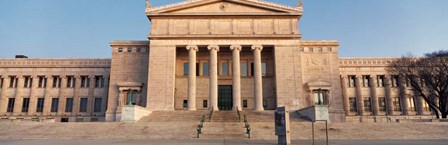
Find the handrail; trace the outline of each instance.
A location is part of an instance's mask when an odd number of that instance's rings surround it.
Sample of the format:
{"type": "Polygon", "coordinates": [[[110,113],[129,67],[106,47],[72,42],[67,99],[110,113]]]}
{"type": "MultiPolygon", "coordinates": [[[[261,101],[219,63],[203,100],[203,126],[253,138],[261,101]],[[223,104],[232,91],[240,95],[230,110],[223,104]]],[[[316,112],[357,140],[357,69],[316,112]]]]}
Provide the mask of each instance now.
{"type": "Polygon", "coordinates": [[[246,134],[248,134],[248,138],[251,138],[251,134],[249,133],[251,133],[251,129],[247,119],[247,117],[248,116],[244,115],[244,121],[246,130],[246,134]]]}
{"type": "Polygon", "coordinates": [[[238,123],[239,122],[241,122],[241,118],[240,111],[238,106],[236,106],[237,114],[238,123]]]}
{"type": "Polygon", "coordinates": [[[213,113],[214,110],[213,105],[210,110],[210,111],[208,119],[210,123],[211,121],[211,120],[213,113]]]}
{"type": "Polygon", "coordinates": [[[197,138],[199,138],[199,135],[202,134],[203,123],[205,120],[205,115],[202,115],[200,119],[200,121],[197,128],[197,138]]]}

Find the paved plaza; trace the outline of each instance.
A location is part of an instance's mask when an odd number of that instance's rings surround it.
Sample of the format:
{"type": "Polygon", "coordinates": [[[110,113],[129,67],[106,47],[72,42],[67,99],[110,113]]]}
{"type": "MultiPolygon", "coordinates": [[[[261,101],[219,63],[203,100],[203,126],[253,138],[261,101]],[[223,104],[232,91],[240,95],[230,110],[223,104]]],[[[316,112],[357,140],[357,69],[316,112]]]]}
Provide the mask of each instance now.
{"type": "MultiPolygon", "coordinates": [[[[271,140],[267,141],[265,140],[0,140],[0,145],[276,145],[276,140],[271,140]]],[[[331,145],[444,145],[448,144],[448,140],[334,140],[329,143],[331,145]]],[[[302,140],[298,141],[293,141],[293,145],[312,145],[312,141],[305,141],[302,140]]],[[[315,145],[324,145],[327,144],[323,141],[316,141],[315,145]]]]}

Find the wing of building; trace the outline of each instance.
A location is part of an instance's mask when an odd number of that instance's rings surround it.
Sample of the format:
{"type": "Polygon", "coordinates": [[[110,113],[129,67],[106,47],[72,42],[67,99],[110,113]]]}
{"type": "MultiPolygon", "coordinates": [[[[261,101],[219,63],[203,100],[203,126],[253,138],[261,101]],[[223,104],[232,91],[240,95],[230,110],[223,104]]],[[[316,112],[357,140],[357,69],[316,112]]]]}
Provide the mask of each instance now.
{"type": "Polygon", "coordinates": [[[335,40],[302,40],[299,25],[303,11],[302,6],[287,6],[260,0],[189,0],[155,8],[147,1],[146,14],[151,23],[150,33],[147,41],[114,41],[110,43],[112,54],[112,59],[32,59],[28,58],[0,59],[1,92],[0,107],[0,116],[4,119],[72,121],[120,121],[125,117],[143,115],[149,111],[162,110],[237,110],[273,110],[280,106],[285,106],[306,116],[317,116],[321,115],[334,122],[368,120],[375,121],[379,118],[420,118],[431,117],[431,113],[426,103],[414,95],[411,89],[405,84],[397,84],[399,77],[387,73],[388,64],[396,58],[342,58],[338,56],[339,43],[335,40]]]}

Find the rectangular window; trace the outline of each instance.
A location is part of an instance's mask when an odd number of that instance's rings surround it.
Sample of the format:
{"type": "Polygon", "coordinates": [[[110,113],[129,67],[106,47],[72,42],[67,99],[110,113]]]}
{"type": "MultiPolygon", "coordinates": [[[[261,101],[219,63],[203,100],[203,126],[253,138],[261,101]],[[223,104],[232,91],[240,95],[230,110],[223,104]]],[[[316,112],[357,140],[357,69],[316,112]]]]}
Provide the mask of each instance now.
{"type": "Polygon", "coordinates": [[[9,98],[8,103],[7,112],[13,112],[14,110],[15,98],[9,98]]]}
{"type": "Polygon", "coordinates": [[[44,98],[38,98],[36,109],[36,112],[43,112],[44,102],[44,98]]]}
{"type": "Polygon", "coordinates": [[[266,108],[267,108],[267,103],[268,105],[267,100],[263,100],[263,107],[266,108]]]}
{"type": "Polygon", "coordinates": [[[267,74],[267,64],[266,63],[262,63],[262,76],[266,76],[267,74]]]}
{"type": "Polygon", "coordinates": [[[188,100],[183,100],[183,108],[187,108],[188,106],[188,100]]]}
{"type": "Polygon", "coordinates": [[[29,100],[31,99],[27,98],[23,98],[22,108],[22,112],[28,112],[29,108],[29,100]]]}
{"type": "Polygon", "coordinates": [[[53,80],[53,88],[60,88],[61,84],[59,83],[61,83],[61,79],[60,76],[52,76],[53,80]]]}
{"type": "Polygon", "coordinates": [[[200,76],[200,67],[199,63],[196,63],[196,76],[200,76]]]}
{"type": "Polygon", "coordinates": [[[391,83],[392,87],[398,87],[399,83],[399,76],[395,75],[391,76],[392,85],[391,83]]]}
{"type": "Polygon", "coordinates": [[[188,65],[189,67],[188,63],[184,63],[183,65],[183,69],[184,71],[183,72],[184,76],[188,76],[189,72],[189,68],[188,65]]]}
{"type": "Polygon", "coordinates": [[[351,87],[356,87],[356,82],[355,84],[356,78],[357,77],[353,75],[349,75],[351,76],[348,76],[348,86],[351,87]]]}
{"type": "Polygon", "coordinates": [[[103,76],[95,76],[95,88],[101,88],[105,86],[104,84],[104,80],[103,76]]]}
{"type": "Polygon", "coordinates": [[[59,98],[52,98],[51,112],[57,112],[58,111],[59,103],[59,98]]]}
{"type": "Polygon", "coordinates": [[[378,76],[377,77],[377,87],[384,87],[385,85],[385,76],[384,75],[380,75],[378,76]]]}
{"type": "Polygon", "coordinates": [[[313,93],[315,105],[327,105],[326,97],[327,91],[325,90],[313,90],[313,93]]]}
{"type": "Polygon", "coordinates": [[[11,76],[9,77],[10,81],[9,87],[11,88],[15,88],[14,87],[16,83],[15,84],[16,78],[15,76],[11,76]]]}
{"type": "Polygon", "coordinates": [[[254,63],[250,63],[250,76],[254,76],[254,63]]]}
{"type": "Polygon", "coordinates": [[[38,76],[38,88],[46,88],[47,80],[48,79],[44,76],[38,76]]]}
{"type": "Polygon", "coordinates": [[[137,48],[136,51],[137,52],[141,52],[141,48],[137,48]]]}
{"type": "Polygon", "coordinates": [[[74,76],[67,76],[67,88],[74,88],[76,85],[76,80],[74,76]]]}
{"type": "Polygon", "coordinates": [[[89,88],[90,86],[90,78],[87,76],[81,76],[81,88],[89,88]]]}
{"type": "Polygon", "coordinates": [[[68,98],[67,97],[66,102],[65,112],[72,112],[73,104],[73,98],[68,98]]]}
{"type": "Polygon", "coordinates": [[[102,98],[95,98],[94,111],[95,112],[101,112],[102,110],[102,98]]]}
{"type": "Polygon", "coordinates": [[[363,100],[364,98],[363,102],[364,100],[364,110],[367,112],[372,112],[371,104],[371,100],[370,97],[364,97],[363,100]]]}
{"type": "Polygon", "coordinates": [[[123,50],[123,48],[118,48],[118,52],[122,52],[123,50]]]}
{"type": "Polygon", "coordinates": [[[363,87],[370,87],[370,77],[371,76],[365,75],[362,76],[363,80],[363,87]]]}
{"type": "Polygon", "coordinates": [[[0,88],[2,88],[3,87],[4,79],[3,77],[0,77],[0,88]]]}
{"type": "Polygon", "coordinates": [[[0,88],[2,88],[3,87],[4,79],[1,75],[0,77],[0,88]]]}
{"type": "Polygon", "coordinates": [[[221,67],[222,65],[221,70],[221,75],[224,76],[228,76],[229,74],[229,66],[227,61],[223,61],[221,67]]]}
{"type": "Polygon", "coordinates": [[[248,107],[248,103],[247,100],[243,100],[243,108],[247,108],[248,107]]]}
{"type": "Polygon", "coordinates": [[[386,109],[386,102],[385,97],[378,97],[379,111],[384,111],[385,113],[386,109]]]}
{"type": "Polygon", "coordinates": [[[241,65],[241,76],[248,76],[248,73],[247,62],[242,62],[241,65]]]}
{"type": "Polygon", "coordinates": [[[86,98],[81,98],[80,101],[80,105],[79,112],[87,112],[88,99],[86,98]]]}
{"type": "Polygon", "coordinates": [[[351,97],[349,98],[350,112],[357,112],[356,98],[355,97],[351,97]]]}
{"type": "Polygon", "coordinates": [[[393,97],[393,103],[394,111],[401,111],[401,107],[400,98],[398,97],[393,97]]]}
{"type": "Polygon", "coordinates": [[[208,101],[207,100],[203,100],[203,108],[207,108],[208,106],[208,101]]]}
{"type": "Polygon", "coordinates": [[[32,87],[32,83],[33,79],[29,76],[25,76],[24,79],[24,86],[22,87],[27,88],[31,88],[32,87]]]}
{"type": "Polygon", "coordinates": [[[408,104],[408,110],[411,111],[416,111],[415,102],[415,101],[413,97],[408,97],[408,102],[409,106],[408,104]]]}
{"type": "Polygon", "coordinates": [[[127,48],[127,52],[132,52],[132,48],[127,48]]]}
{"type": "Polygon", "coordinates": [[[208,62],[204,62],[203,65],[203,76],[209,76],[209,71],[208,62]]]}

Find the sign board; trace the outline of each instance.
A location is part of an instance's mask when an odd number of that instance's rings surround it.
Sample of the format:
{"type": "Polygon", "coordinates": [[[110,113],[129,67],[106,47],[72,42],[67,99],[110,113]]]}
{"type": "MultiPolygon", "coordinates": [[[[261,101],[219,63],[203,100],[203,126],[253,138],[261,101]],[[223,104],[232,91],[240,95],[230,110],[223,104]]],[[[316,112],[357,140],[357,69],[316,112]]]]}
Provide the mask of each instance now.
{"type": "Polygon", "coordinates": [[[281,145],[287,145],[291,144],[290,135],[289,115],[289,111],[287,107],[287,106],[283,107],[278,107],[274,114],[275,118],[275,135],[279,136],[278,137],[278,144],[281,145]]]}

